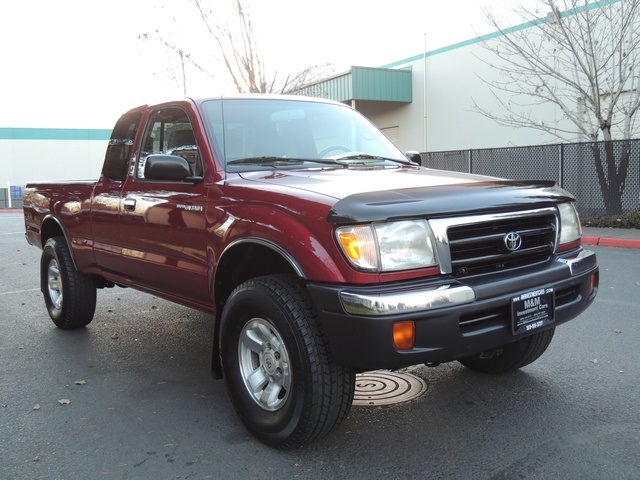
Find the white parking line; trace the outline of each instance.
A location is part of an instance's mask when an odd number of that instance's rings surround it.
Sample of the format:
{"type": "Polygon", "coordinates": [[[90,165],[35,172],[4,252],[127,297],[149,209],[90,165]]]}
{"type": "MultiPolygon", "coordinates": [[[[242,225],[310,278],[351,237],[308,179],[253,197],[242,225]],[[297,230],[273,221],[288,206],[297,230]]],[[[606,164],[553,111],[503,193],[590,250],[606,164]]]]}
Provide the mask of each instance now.
{"type": "Polygon", "coordinates": [[[35,288],[33,289],[28,289],[15,291],[9,292],[0,292],[0,296],[3,295],[8,295],[24,293],[31,292],[37,292],[41,290],[39,288],[35,288]]]}

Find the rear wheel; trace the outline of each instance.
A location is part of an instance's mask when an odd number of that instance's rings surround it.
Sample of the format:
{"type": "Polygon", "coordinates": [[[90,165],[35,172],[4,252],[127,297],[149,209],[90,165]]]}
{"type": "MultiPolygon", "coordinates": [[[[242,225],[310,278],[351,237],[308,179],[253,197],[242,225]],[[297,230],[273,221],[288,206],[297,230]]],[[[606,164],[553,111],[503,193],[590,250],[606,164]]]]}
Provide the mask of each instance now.
{"type": "Polygon", "coordinates": [[[351,369],[338,365],[333,361],[304,284],[294,277],[284,276],[270,276],[249,280],[234,290],[224,308],[221,319],[220,352],[223,372],[231,400],[240,418],[252,434],[262,441],[274,447],[285,448],[297,447],[326,435],[339,425],[347,415],[352,403],[355,386],[355,374],[351,369]]]}
{"type": "Polygon", "coordinates": [[[472,370],[487,373],[503,373],[524,367],[538,359],[547,350],[556,329],[552,328],[524,338],[514,342],[461,359],[460,363],[472,370]]]}
{"type": "Polygon", "coordinates": [[[96,287],[92,278],[82,274],[75,269],[68,247],[63,237],[55,237],[48,240],[45,244],[41,258],[41,287],[48,312],[55,325],[62,329],[71,329],[86,326],[92,321],[96,305],[96,287]]]}

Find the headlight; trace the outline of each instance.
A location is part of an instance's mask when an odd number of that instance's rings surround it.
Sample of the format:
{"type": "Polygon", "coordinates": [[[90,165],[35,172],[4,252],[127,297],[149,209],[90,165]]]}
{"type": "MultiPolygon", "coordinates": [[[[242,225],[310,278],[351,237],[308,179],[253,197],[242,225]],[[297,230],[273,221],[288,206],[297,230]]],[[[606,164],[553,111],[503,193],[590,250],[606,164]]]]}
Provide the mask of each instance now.
{"type": "Polygon", "coordinates": [[[560,245],[576,241],[581,237],[581,228],[579,218],[574,206],[572,203],[564,203],[557,206],[560,214],[560,234],[559,243],[560,245]]]}
{"type": "Polygon", "coordinates": [[[338,242],[349,261],[358,269],[369,271],[380,271],[384,272],[413,269],[434,266],[437,262],[431,238],[431,232],[426,220],[408,220],[396,222],[341,227],[336,230],[336,235],[338,242]]]}

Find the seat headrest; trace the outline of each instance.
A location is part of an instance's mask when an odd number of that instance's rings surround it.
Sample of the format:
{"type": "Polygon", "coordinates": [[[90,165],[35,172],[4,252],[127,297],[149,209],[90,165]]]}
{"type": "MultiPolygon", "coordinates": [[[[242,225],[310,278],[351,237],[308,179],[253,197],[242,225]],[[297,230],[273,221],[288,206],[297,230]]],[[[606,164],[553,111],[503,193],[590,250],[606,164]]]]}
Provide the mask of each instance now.
{"type": "Polygon", "coordinates": [[[196,145],[196,143],[193,131],[184,129],[185,130],[177,130],[171,133],[169,138],[168,145],[169,148],[172,148],[180,146],[192,145],[196,145]]]}

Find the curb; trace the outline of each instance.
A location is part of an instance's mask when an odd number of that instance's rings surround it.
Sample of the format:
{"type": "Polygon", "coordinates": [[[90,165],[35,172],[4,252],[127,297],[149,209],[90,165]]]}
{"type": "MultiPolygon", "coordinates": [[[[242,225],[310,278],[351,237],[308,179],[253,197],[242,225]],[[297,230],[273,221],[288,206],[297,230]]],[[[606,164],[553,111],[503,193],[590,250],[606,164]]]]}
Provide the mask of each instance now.
{"type": "Polygon", "coordinates": [[[636,239],[631,239],[610,237],[582,236],[581,239],[583,245],[596,246],[606,247],[629,248],[633,248],[640,249],[640,240],[636,239]]]}

